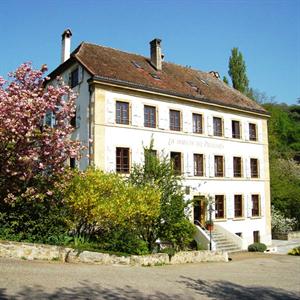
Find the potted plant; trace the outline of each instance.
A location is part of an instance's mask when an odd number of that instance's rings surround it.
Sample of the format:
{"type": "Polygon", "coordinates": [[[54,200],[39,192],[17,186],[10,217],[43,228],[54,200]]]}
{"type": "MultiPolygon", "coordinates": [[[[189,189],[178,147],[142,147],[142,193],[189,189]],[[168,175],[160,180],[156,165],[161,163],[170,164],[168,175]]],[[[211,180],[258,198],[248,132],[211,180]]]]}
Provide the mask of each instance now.
{"type": "Polygon", "coordinates": [[[206,228],[208,231],[213,231],[214,227],[214,225],[213,220],[208,220],[205,222],[206,228]]]}

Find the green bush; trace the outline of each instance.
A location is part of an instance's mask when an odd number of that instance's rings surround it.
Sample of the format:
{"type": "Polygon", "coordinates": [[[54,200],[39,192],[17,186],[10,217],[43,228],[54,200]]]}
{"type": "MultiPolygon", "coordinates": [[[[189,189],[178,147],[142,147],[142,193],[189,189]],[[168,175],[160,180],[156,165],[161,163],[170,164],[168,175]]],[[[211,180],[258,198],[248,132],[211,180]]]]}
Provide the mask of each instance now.
{"type": "Polygon", "coordinates": [[[248,251],[251,252],[264,252],[267,248],[267,246],[265,244],[261,243],[252,243],[254,244],[250,244],[248,247],[248,251]]]}
{"type": "Polygon", "coordinates": [[[296,247],[292,249],[288,252],[288,255],[299,256],[300,256],[300,246],[296,247]]]}

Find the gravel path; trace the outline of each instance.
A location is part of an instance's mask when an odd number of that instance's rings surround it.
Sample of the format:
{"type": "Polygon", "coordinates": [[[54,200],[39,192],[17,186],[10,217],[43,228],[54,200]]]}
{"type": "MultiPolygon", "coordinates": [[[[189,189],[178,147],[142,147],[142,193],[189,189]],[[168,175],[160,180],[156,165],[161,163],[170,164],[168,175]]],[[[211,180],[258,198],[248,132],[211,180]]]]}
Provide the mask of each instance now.
{"type": "Polygon", "coordinates": [[[300,299],[300,257],[295,257],[284,255],[241,253],[231,255],[232,261],[225,263],[207,263],[151,267],[106,266],[79,264],[64,264],[56,262],[44,262],[0,259],[0,299],[105,299],[109,300],[120,299],[126,300],[133,299],[182,299],[186,300],[193,299],[209,299],[224,300],[247,299],[277,299],[288,300],[300,299]]]}

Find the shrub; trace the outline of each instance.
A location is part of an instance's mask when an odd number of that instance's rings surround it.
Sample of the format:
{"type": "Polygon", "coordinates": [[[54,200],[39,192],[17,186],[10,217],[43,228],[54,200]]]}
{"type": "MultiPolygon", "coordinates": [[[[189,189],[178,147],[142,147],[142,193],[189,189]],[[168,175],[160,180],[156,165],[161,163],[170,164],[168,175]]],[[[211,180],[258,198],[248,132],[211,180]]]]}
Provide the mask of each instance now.
{"type": "Polygon", "coordinates": [[[248,251],[251,252],[262,252],[266,251],[267,247],[265,244],[261,243],[254,243],[248,246],[248,251]]]}
{"type": "Polygon", "coordinates": [[[300,246],[296,247],[292,249],[288,252],[288,255],[299,256],[300,256],[300,246]]]}
{"type": "Polygon", "coordinates": [[[272,232],[277,233],[287,233],[291,231],[292,231],[296,224],[297,223],[295,218],[289,218],[285,217],[282,213],[273,206],[272,207],[271,213],[272,217],[271,222],[272,228],[272,232]]]}

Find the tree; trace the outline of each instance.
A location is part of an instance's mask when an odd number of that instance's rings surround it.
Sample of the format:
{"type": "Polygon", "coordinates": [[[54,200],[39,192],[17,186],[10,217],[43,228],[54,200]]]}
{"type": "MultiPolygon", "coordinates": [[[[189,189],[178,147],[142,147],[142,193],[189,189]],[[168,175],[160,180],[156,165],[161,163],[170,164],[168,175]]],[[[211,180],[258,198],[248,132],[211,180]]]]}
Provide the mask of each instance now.
{"type": "Polygon", "coordinates": [[[227,84],[228,86],[229,82],[226,76],[223,76],[223,82],[227,84]]]}
{"type": "Polygon", "coordinates": [[[170,242],[175,250],[183,249],[187,247],[189,243],[193,240],[194,229],[195,231],[194,225],[190,222],[185,214],[188,204],[184,199],[184,195],[180,179],[175,173],[171,161],[166,157],[160,158],[153,154],[153,141],[152,141],[149,148],[145,148],[145,161],[144,165],[135,165],[129,177],[129,182],[138,187],[142,187],[149,184],[156,187],[161,194],[160,201],[160,213],[148,235],[148,241],[150,249],[153,249],[155,242],[158,238],[164,241],[170,242]]]}
{"type": "Polygon", "coordinates": [[[45,182],[39,186],[47,190],[51,181],[58,175],[62,173],[66,166],[65,161],[70,157],[78,157],[81,147],[79,142],[70,140],[70,135],[74,129],[69,123],[75,112],[75,96],[70,88],[58,80],[57,86],[50,85],[45,88],[45,80],[43,76],[47,69],[45,65],[39,70],[33,70],[31,63],[25,63],[14,72],[9,75],[9,80],[5,81],[1,76],[0,81],[0,201],[12,201],[19,195],[36,195],[37,185],[36,180],[45,182]],[[55,126],[46,125],[44,121],[47,115],[55,119],[55,126]]]}
{"type": "Polygon", "coordinates": [[[249,86],[248,85],[249,83],[246,72],[246,65],[243,59],[243,56],[241,52],[239,52],[238,48],[233,48],[231,51],[231,56],[229,59],[229,69],[228,73],[231,78],[233,87],[238,90],[242,93],[246,95],[249,90],[249,86]]]}

